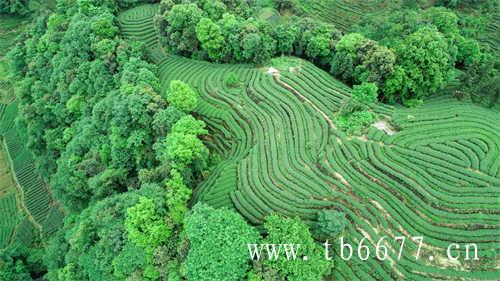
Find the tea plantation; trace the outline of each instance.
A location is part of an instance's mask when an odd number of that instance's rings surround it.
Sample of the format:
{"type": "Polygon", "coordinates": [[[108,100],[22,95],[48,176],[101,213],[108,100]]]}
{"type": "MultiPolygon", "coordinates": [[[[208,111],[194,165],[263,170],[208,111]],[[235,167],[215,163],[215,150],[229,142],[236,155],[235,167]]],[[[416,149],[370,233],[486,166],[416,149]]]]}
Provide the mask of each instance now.
{"type": "Polygon", "coordinates": [[[416,0],[48,0],[0,0],[0,281],[263,281],[500,280],[500,82],[498,1],[416,0]]]}
{"type": "Polygon", "coordinates": [[[349,88],[309,62],[296,58],[296,67],[258,67],[207,63],[170,55],[160,48],[155,38],[153,25],[154,5],[136,7],[120,15],[120,23],[127,38],[143,41],[147,45],[151,59],[159,68],[161,83],[164,91],[171,80],[182,80],[194,86],[201,96],[202,102],[196,110],[209,126],[212,137],[210,144],[225,157],[211,172],[209,179],[196,189],[194,200],[207,202],[214,207],[233,207],[253,224],[261,225],[266,215],[276,212],[290,216],[299,215],[305,222],[314,223],[319,208],[335,209],[344,212],[350,222],[345,235],[355,241],[367,236],[373,246],[383,236],[389,237],[384,244],[394,253],[398,248],[392,239],[397,236],[425,236],[424,257],[417,261],[414,256],[415,244],[410,246],[412,250],[404,252],[400,261],[352,260],[347,262],[339,258],[335,259],[335,280],[399,280],[404,276],[409,280],[472,278],[491,281],[499,276],[492,263],[473,267],[466,261],[452,263],[445,261],[446,247],[451,243],[477,242],[480,255],[494,260],[500,249],[498,228],[500,185],[499,131],[500,115],[489,110],[445,96],[427,101],[423,106],[413,109],[396,106],[379,106],[374,109],[380,117],[392,124],[391,130],[382,130],[373,126],[361,137],[348,136],[336,127],[335,116],[352,95],[349,88]],[[239,81],[236,86],[228,86],[225,82],[228,75],[236,75],[239,81]],[[431,261],[426,258],[431,254],[437,258],[431,261]]]}

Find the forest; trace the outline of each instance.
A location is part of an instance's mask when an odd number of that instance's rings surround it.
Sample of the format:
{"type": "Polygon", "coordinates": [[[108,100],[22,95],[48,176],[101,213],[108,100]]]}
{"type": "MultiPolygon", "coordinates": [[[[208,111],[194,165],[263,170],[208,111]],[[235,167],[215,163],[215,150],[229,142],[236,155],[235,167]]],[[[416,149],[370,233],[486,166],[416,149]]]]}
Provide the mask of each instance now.
{"type": "Polygon", "coordinates": [[[497,280],[500,273],[500,205],[500,119],[499,2],[479,0],[402,1],[358,0],[0,0],[0,214],[0,281],[163,280],[211,281],[434,280],[497,280]],[[376,260],[375,250],[367,261],[355,255],[350,261],[341,258],[336,248],[333,260],[325,260],[322,242],[343,237],[359,246],[364,239],[374,251],[382,241],[390,259],[376,260]],[[297,260],[272,259],[252,260],[246,244],[300,243],[300,254],[297,260]],[[445,261],[449,243],[466,244],[476,242],[481,261],[445,261]],[[415,260],[416,243],[398,255],[394,236],[424,236],[426,259],[415,260]]]}

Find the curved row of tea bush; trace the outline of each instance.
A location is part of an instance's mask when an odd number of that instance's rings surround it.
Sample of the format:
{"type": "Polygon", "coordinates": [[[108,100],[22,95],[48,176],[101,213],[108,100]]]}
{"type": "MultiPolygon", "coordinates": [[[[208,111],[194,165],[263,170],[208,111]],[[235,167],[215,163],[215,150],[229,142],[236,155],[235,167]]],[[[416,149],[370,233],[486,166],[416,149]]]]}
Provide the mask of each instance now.
{"type": "Polygon", "coordinates": [[[0,134],[3,138],[15,180],[20,189],[19,197],[22,201],[21,205],[27,214],[18,214],[18,207],[14,204],[16,215],[8,217],[20,223],[16,227],[15,235],[12,241],[17,241],[22,243],[31,241],[36,233],[41,230],[40,234],[47,237],[58,229],[62,223],[63,214],[56,203],[52,200],[49,189],[37,173],[31,152],[26,147],[25,135],[23,137],[22,125],[16,125],[15,119],[18,113],[17,102],[13,102],[6,105],[0,120],[0,134]],[[38,226],[33,226],[33,220],[38,226]],[[21,219],[19,216],[25,216],[21,219]],[[20,236],[20,240],[16,238],[20,236]]]}
{"type": "Polygon", "coordinates": [[[123,31],[133,38],[142,38],[147,41],[151,60],[158,65],[163,92],[174,79],[182,80],[194,86],[202,100],[196,111],[206,122],[211,132],[207,144],[224,157],[212,170],[209,178],[196,189],[193,201],[203,201],[217,207],[224,206],[235,208],[252,223],[260,226],[266,215],[276,212],[290,216],[299,216],[314,228],[318,210],[327,208],[342,211],[349,222],[343,235],[354,245],[366,236],[373,255],[376,242],[386,235],[384,246],[388,247],[391,259],[383,261],[371,258],[366,261],[355,259],[346,262],[336,256],[334,276],[337,280],[400,280],[404,278],[414,280],[474,278],[480,280],[494,280],[497,273],[492,265],[460,262],[457,266],[443,262],[449,243],[477,243],[480,257],[492,260],[499,249],[499,235],[497,230],[500,213],[496,199],[500,195],[498,133],[495,129],[499,116],[478,107],[448,99],[435,100],[418,109],[407,109],[378,106],[372,109],[381,116],[391,119],[396,134],[389,135],[373,127],[361,138],[351,137],[335,128],[334,117],[350,97],[350,89],[309,63],[303,62],[293,70],[279,69],[279,73],[269,74],[267,68],[255,68],[245,65],[212,64],[166,54],[144,30],[154,33],[154,29],[141,26],[147,21],[140,12],[131,10],[121,17],[123,31]],[[416,244],[408,241],[400,261],[395,260],[400,245],[393,239],[397,236],[425,236],[424,247],[419,261],[415,260],[416,244]],[[437,258],[433,263],[427,259],[431,253],[437,258]],[[228,80],[230,76],[237,80],[229,85],[228,80]],[[142,27],[128,29],[135,24],[142,27]]]}

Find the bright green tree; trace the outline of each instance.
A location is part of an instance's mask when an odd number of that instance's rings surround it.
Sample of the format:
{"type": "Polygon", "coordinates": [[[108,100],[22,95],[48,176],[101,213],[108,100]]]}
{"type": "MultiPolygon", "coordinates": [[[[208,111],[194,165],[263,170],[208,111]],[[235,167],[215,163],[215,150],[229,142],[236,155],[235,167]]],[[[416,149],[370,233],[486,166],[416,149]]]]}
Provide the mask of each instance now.
{"type": "Polygon", "coordinates": [[[178,224],[181,223],[189,209],[188,206],[188,202],[191,198],[192,192],[184,183],[184,181],[181,175],[177,170],[173,169],[171,172],[171,178],[167,181],[166,185],[167,189],[166,199],[169,214],[173,222],[178,224]]]}
{"type": "Polygon", "coordinates": [[[202,18],[199,22],[196,27],[196,33],[197,37],[200,42],[202,47],[207,53],[210,59],[215,61],[219,61],[223,58],[222,55],[221,50],[224,40],[220,27],[209,18],[202,18]]]}
{"type": "Polygon", "coordinates": [[[351,100],[355,103],[367,105],[371,105],[377,102],[377,93],[378,89],[376,85],[373,83],[367,83],[365,82],[359,85],[354,85],[353,88],[351,100]]]}
{"type": "Polygon", "coordinates": [[[169,89],[167,93],[167,101],[172,105],[186,112],[191,112],[195,109],[198,103],[198,96],[194,89],[193,89],[187,84],[179,80],[174,80],[170,82],[169,89]]]}
{"type": "Polygon", "coordinates": [[[293,51],[293,46],[295,42],[299,36],[298,32],[298,28],[292,23],[288,23],[284,24],[280,24],[276,29],[277,49],[279,53],[287,55],[291,54],[293,51]]]}
{"type": "Polygon", "coordinates": [[[231,210],[225,209],[215,209],[203,204],[197,204],[186,219],[185,228],[191,247],[185,262],[185,270],[186,276],[189,281],[205,280],[208,281],[233,281],[242,280],[250,266],[250,258],[248,254],[247,243],[255,244],[259,239],[259,235],[256,229],[247,224],[243,218],[237,213],[231,210]]]}
{"type": "Polygon", "coordinates": [[[173,125],[172,130],[173,133],[178,133],[195,135],[197,136],[206,134],[209,132],[205,129],[206,125],[204,121],[195,119],[192,115],[187,115],[181,118],[173,125]]]}
{"type": "Polygon", "coordinates": [[[278,244],[282,243],[293,244],[300,244],[299,252],[300,256],[295,260],[288,260],[284,258],[279,258],[275,260],[267,259],[264,262],[265,265],[279,272],[279,274],[284,280],[295,281],[301,281],[305,280],[316,281],[322,281],[324,276],[330,272],[331,268],[330,262],[325,260],[323,250],[314,240],[309,230],[308,226],[303,223],[298,217],[292,218],[287,218],[280,215],[271,215],[266,218],[264,226],[268,234],[263,243],[271,243],[278,244]],[[307,255],[307,261],[302,259],[307,255]]]}
{"type": "Polygon", "coordinates": [[[194,161],[201,158],[205,158],[208,153],[207,149],[204,145],[202,141],[195,135],[190,134],[172,133],[167,136],[164,143],[166,148],[166,159],[170,161],[172,166],[181,170],[182,170],[194,161]]]}
{"type": "Polygon", "coordinates": [[[127,209],[127,215],[124,224],[127,234],[128,239],[139,246],[143,247],[146,251],[151,253],[155,248],[163,243],[172,233],[172,227],[166,223],[164,219],[157,212],[155,204],[153,200],[142,196],[137,204],[127,209]]]}

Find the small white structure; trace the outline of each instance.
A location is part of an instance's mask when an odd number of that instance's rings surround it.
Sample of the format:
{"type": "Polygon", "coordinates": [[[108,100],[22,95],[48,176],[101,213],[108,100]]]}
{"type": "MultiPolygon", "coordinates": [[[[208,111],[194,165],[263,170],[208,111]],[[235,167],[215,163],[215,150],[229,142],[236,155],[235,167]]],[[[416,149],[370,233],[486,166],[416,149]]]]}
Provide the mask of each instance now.
{"type": "Polygon", "coordinates": [[[267,73],[271,75],[275,75],[279,74],[279,70],[273,67],[269,67],[267,71],[267,73]]]}

